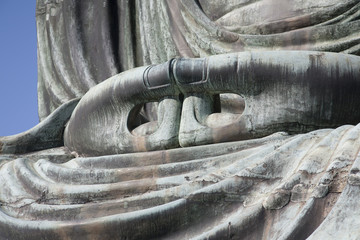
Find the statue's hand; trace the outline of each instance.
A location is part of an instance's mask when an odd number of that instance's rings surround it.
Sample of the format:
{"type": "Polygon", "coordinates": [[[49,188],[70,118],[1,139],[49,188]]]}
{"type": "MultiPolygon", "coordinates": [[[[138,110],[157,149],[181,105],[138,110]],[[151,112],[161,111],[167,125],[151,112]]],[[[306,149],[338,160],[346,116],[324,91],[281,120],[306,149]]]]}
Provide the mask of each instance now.
{"type": "Polygon", "coordinates": [[[357,124],[360,120],[360,110],[357,106],[360,100],[360,57],[345,54],[297,51],[275,51],[271,52],[245,52],[219,55],[201,59],[175,59],[163,64],[129,70],[113,77],[93,88],[85,95],[76,108],[65,130],[65,143],[70,149],[86,155],[98,155],[145,151],[205,144],[262,137],[278,131],[286,131],[290,133],[298,133],[326,127],[334,127],[346,124],[357,124]],[[139,112],[143,105],[150,102],[159,102],[156,118],[147,123],[141,120],[139,112]],[[238,99],[230,111],[226,110],[226,94],[233,94],[238,99]]]}

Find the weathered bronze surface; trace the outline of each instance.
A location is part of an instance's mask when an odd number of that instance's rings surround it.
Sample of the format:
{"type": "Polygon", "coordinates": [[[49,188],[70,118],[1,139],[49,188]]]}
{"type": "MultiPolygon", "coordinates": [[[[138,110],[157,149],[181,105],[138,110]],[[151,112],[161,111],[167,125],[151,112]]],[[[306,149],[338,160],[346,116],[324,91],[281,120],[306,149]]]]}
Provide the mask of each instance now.
{"type": "Polygon", "coordinates": [[[360,96],[360,4],[358,0],[234,0],[228,1],[208,0],[37,0],[38,62],[39,75],[38,86],[40,124],[22,134],[0,138],[0,239],[323,239],[359,239],[360,153],[360,96]]]}

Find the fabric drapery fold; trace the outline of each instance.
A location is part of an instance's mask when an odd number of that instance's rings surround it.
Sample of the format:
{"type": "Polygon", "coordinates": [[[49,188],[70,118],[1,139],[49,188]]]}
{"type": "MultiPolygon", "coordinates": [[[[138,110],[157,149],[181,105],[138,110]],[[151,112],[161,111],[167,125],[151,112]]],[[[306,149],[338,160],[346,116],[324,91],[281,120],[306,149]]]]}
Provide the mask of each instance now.
{"type": "MultiPolygon", "coordinates": [[[[26,233],[29,239],[49,238],[60,239],[65,237],[86,239],[90,236],[97,238],[114,239],[152,239],[228,239],[229,235],[236,239],[304,239],[315,234],[314,239],[323,238],[332,232],[315,229],[325,229],[329,226],[342,223],[332,216],[340,211],[352,211],[352,206],[346,203],[356,201],[359,192],[357,167],[359,159],[358,153],[360,149],[360,127],[347,125],[334,129],[325,129],[294,136],[278,133],[264,138],[245,141],[143,153],[135,153],[97,157],[75,158],[71,159],[71,155],[61,163],[49,159],[41,159],[38,152],[36,159],[32,154],[21,156],[11,155],[2,158],[0,172],[1,184],[0,199],[1,203],[0,236],[12,239],[16,239],[26,233]]],[[[350,214],[351,226],[359,224],[356,215],[350,214]]]]}
{"type": "Polygon", "coordinates": [[[185,0],[177,1],[173,0],[135,1],[117,0],[97,1],[93,0],[87,1],[62,0],[52,1],[37,0],[38,58],[38,70],[39,74],[38,93],[39,114],[41,121],[63,103],[85,94],[89,88],[120,72],[139,66],[161,63],[175,57],[205,57],[210,55],[241,51],[256,50],[307,50],[341,52],[360,55],[360,36],[359,3],[355,0],[351,0],[325,5],[312,2],[302,5],[294,3],[294,6],[285,8],[284,19],[254,19],[251,24],[238,25],[238,13],[250,13],[256,11],[257,15],[266,16],[270,14],[277,16],[270,11],[283,2],[283,0],[262,1],[244,1],[249,3],[240,5],[240,1],[235,1],[231,12],[225,12],[218,16],[217,5],[206,1],[185,0]]]}

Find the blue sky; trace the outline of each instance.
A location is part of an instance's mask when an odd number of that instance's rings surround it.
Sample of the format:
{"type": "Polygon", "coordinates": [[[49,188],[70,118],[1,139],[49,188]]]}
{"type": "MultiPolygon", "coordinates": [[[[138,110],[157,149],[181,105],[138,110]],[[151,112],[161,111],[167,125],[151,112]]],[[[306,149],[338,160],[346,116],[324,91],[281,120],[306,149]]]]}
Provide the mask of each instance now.
{"type": "Polygon", "coordinates": [[[35,12],[36,0],[26,0],[22,1],[8,0],[0,0],[0,102],[1,106],[0,111],[0,136],[6,136],[22,132],[34,126],[39,122],[37,111],[37,54],[36,31],[35,12]]]}

